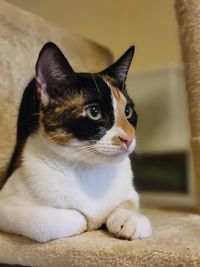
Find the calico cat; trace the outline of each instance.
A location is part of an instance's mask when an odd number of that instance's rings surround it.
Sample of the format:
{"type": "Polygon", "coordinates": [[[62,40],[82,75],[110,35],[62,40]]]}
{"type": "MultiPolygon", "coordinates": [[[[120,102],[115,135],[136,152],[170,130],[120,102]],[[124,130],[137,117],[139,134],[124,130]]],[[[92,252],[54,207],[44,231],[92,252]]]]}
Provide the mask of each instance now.
{"type": "Polygon", "coordinates": [[[25,90],[20,107],[18,122],[17,142],[8,173],[8,178],[0,193],[0,230],[11,233],[22,235],[39,242],[45,242],[50,240],[72,236],[87,231],[97,229],[106,224],[108,231],[117,237],[130,240],[140,238],[145,238],[151,235],[151,225],[148,219],[138,212],[138,195],[134,188],[132,181],[133,176],[129,158],[129,154],[134,150],[136,142],[135,135],[137,116],[133,103],[126,91],[125,82],[134,52],[134,46],[130,47],[115,63],[99,73],[76,73],[72,68],[58,47],[52,43],[47,43],[41,50],[36,65],[36,75],[25,90]]]}

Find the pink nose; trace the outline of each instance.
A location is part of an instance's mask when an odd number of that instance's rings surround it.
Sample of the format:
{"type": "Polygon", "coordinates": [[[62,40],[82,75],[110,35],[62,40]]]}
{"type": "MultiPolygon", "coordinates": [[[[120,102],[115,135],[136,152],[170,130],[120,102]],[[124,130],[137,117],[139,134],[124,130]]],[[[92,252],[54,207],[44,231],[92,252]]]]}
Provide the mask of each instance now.
{"type": "Polygon", "coordinates": [[[127,148],[130,146],[133,141],[133,137],[127,137],[129,136],[123,137],[121,137],[119,136],[120,141],[125,144],[127,148]]]}

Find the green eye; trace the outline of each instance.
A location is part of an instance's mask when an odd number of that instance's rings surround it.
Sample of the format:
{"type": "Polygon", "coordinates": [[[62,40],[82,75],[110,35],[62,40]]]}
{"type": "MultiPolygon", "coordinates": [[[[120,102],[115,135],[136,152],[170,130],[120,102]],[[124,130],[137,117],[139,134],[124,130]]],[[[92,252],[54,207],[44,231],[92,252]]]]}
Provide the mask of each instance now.
{"type": "Polygon", "coordinates": [[[126,105],[125,110],[125,114],[127,119],[130,119],[133,115],[133,109],[130,105],[126,105]]]}
{"type": "Polygon", "coordinates": [[[98,105],[92,105],[88,107],[85,109],[85,110],[88,117],[93,120],[98,121],[98,120],[102,119],[102,114],[100,109],[98,105]]]}

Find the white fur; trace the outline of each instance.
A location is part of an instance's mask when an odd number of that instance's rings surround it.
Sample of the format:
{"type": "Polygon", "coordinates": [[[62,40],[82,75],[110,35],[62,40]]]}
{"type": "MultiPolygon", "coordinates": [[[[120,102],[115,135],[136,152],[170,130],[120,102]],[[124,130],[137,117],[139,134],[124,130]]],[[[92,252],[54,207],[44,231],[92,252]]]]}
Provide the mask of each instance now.
{"type": "Polygon", "coordinates": [[[119,210],[110,215],[106,223],[108,230],[119,238],[123,238],[132,240],[133,239],[145,238],[150,236],[152,232],[150,221],[143,215],[138,213],[131,210],[123,209],[119,209],[119,210]]]}
{"type": "Polygon", "coordinates": [[[138,208],[138,195],[132,184],[132,172],[129,158],[127,156],[135,148],[135,139],[128,149],[119,147],[112,145],[111,138],[123,131],[114,125],[101,140],[92,144],[88,142],[81,142],[74,139],[65,147],[60,146],[55,144],[44,136],[44,132],[41,130],[37,133],[29,137],[24,150],[22,166],[16,170],[6,183],[0,193],[0,229],[4,231],[18,234],[26,236],[39,242],[45,242],[53,239],[75,235],[87,230],[92,230],[98,228],[107,221],[107,226],[111,233],[119,234],[117,230],[122,221],[125,226],[122,235],[128,238],[135,238],[146,237],[150,235],[151,231],[150,222],[144,216],[132,211],[126,212],[122,210],[120,213],[110,216],[114,208],[127,200],[132,201],[138,208]]]}

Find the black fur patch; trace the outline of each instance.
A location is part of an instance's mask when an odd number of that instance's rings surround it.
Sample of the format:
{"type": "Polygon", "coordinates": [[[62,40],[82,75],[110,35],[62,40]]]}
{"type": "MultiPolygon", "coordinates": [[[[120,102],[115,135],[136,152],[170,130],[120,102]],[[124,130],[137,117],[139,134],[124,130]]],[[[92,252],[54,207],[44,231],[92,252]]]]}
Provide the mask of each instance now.
{"type": "Polygon", "coordinates": [[[111,91],[105,83],[102,78],[96,75],[86,74],[80,73],[82,74],[78,74],[78,80],[76,86],[76,91],[82,91],[85,97],[85,105],[96,103],[99,105],[103,115],[101,120],[97,121],[93,121],[86,116],[86,117],[73,118],[73,116],[67,120],[63,120],[63,126],[66,130],[66,131],[71,133],[77,138],[81,140],[96,140],[102,138],[106,131],[112,127],[114,123],[114,114],[112,102],[111,91]]]}
{"type": "Polygon", "coordinates": [[[43,117],[43,122],[45,126],[46,132],[54,132],[58,129],[62,129],[66,131],[66,133],[70,134],[80,140],[96,140],[101,138],[105,133],[109,129],[113,126],[114,122],[114,114],[112,102],[111,91],[109,87],[105,83],[101,77],[95,74],[79,73],[76,81],[71,88],[67,88],[63,83],[61,87],[66,88],[61,94],[57,90],[57,95],[52,103],[42,109],[43,117]],[[85,106],[94,103],[99,105],[103,115],[101,120],[97,121],[92,120],[86,116],[84,117],[80,115],[84,110],[85,106]],[[82,96],[83,101],[81,104],[78,98],[82,96]],[[71,100],[76,103],[74,105],[70,105],[71,100]],[[55,111],[60,108],[60,113],[55,111]]]}
{"type": "Polygon", "coordinates": [[[21,164],[23,148],[25,144],[28,137],[29,136],[35,132],[39,126],[39,112],[40,100],[37,98],[35,84],[35,79],[33,79],[28,85],[23,94],[21,103],[20,105],[18,118],[17,125],[17,133],[15,150],[14,151],[9,165],[6,177],[9,177],[17,167],[21,164]]]}

